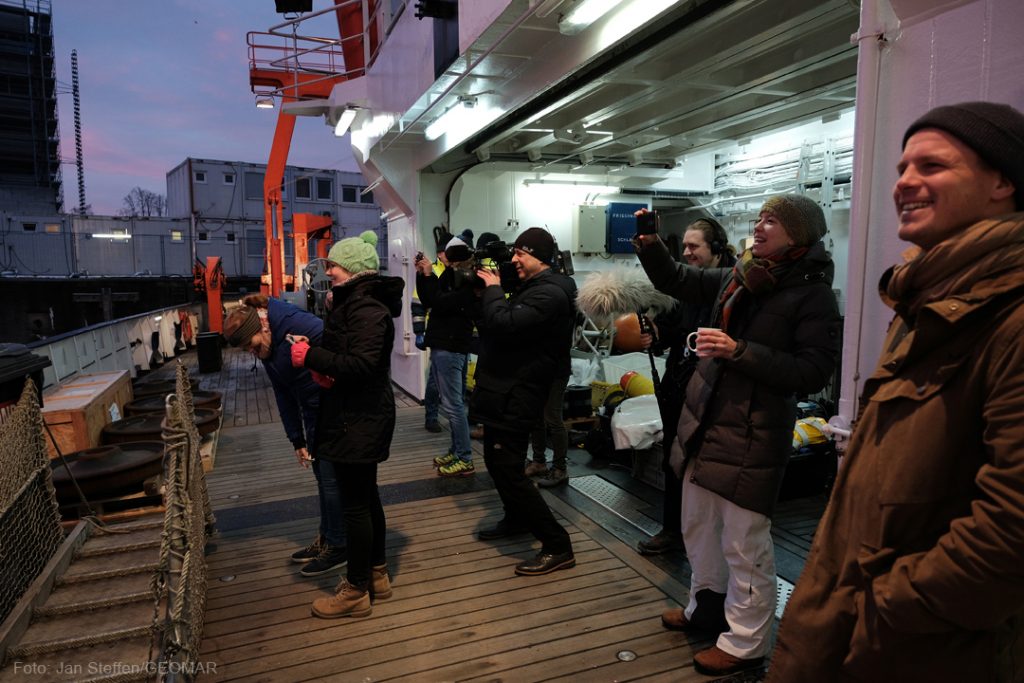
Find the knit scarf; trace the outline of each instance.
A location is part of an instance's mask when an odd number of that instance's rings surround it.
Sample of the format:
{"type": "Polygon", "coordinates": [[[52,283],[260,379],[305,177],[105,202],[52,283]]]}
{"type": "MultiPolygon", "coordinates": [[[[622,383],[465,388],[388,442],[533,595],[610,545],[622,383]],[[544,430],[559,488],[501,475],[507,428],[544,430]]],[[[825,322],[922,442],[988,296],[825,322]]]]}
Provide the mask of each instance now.
{"type": "Polygon", "coordinates": [[[996,281],[1005,276],[1019,271],[1024,254],[1024,214],[1018,213],[978,222],[926,251],[920,251],[908,262],[894,267],[882,282],[880,289],[883,297],[904,319],[912,320],[922,308],[930,303],[970,292],[977,285],[985,281],[996,281]]]}
{"type": "Polygon", "coordinates": [[[728,331],[731,314],[737,304],[748,292],[755,296],[762,296],[773,291],[781,277],[792,268],[793,264],[808,252],[809,247],[793,247],[780,254],[776,254],[769,258],[756,258],[750,249],[744,252],[734,267],[732,277],[722,292],[719,300],[721,312],[721,329],[728,331]]]}

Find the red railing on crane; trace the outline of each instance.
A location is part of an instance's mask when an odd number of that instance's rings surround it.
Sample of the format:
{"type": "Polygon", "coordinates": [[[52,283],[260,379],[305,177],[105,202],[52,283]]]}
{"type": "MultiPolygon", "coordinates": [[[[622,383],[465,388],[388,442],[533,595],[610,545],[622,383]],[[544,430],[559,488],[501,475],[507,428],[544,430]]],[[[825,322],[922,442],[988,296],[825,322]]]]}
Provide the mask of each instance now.
{"type": "MultiPolygon", "coordinates": [[[[367,55],[375,55],[379,44],[377,14],[378,0],[335,0],[335,12],[339,29],[339,40],[252,32],[247,35],[250,64],[251,91],[279,97],[282,103],[306,99],[326,99],[336,83],[364,75],[367,64],[367,55]],[[269,37],[280,39],[281,45],[272,45],[269,37]]],[[[295,284],[284,272],[282,183],[295,124],[295,116],[284,112],[282,107],[279,112],[264,180],[266,257],[267,273],[260,289],[264,292],[278,298],[287,284],[295,284]]]]}

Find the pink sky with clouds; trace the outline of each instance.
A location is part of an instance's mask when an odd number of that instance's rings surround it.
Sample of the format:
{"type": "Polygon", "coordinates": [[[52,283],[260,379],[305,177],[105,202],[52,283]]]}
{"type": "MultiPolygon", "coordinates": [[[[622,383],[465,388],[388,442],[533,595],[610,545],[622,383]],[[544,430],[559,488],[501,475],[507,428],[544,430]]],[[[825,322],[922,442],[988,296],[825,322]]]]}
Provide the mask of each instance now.
{"type": "MultiPolygon", "coordinates": [[[[136,186],[166,195],[166,174],[188,157],[266,163],[279,110],[256,110],[248,81],[247,31],[262,32],[284,20],[271,0],[51,0],[58,80],[67,92],[58,96],[66,211],[78,206],[71,71],[71,50],[78,52],[85,171],[86,201],[97,215],[116,215],[129,191],[136,186]]],[[[288,164],[316,168],[357,170],[346,139],[337,139],[321,118],[298,117],[288,164]]],[[[332,18],[312,20],[302,33],[337,38],[337,28],[332,18]]],[[[327,0],[313,0],[314,11],[331,5],[327,0]]]]}

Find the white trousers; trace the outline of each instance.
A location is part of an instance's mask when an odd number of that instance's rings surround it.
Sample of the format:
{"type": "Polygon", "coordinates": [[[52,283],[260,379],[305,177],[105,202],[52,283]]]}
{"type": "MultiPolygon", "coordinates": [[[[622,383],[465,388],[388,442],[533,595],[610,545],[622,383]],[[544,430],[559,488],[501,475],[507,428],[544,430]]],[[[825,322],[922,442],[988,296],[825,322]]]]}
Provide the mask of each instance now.
{"type": "Polygon", "coordinates": [[[750,659],[766,655],[777,600],[773,542],[770,535],[771,521],[766,516],[740,507],[690,481],[693,465],[692,459],[683,477],[682,528],[687,554],[692,570],[689,601],[684,616],[691,618],[697,605],[695,598],[698,591],[706,589],[725,594],[725,614],[730,630],[720,635],[717,642],[718,648],[741,659],[750,659]]]}

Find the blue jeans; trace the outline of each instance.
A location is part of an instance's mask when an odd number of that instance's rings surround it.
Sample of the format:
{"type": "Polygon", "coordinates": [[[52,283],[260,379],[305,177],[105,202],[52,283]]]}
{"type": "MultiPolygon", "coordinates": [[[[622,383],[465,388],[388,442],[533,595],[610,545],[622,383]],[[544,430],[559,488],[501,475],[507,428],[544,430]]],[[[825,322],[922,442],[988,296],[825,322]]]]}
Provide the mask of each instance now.
{"type": "Polygon", "coordinates": [[[339,485],[335,475],[335,468],[328,462],[314,458],[312,466],[317,482],[320,512],[320,519],[319,532],[326,544],[332,547],[345,547],[347,542],[344,524],[342,498],[339,485]]]}
{"type": "Polygon", "coordinates": [[[425,424],[433,424],[438,422],[439,406],[439,396],[438,387],[434,377],[434,362],[432,353],[428,372],[424,398],[425,416],[425,424]]]}
{"type": "Polygon", "coordinates": [[[437,385],[441,407],[448,419],[451,432],[451,451],[462,460],[468,462],[472,460],[472,454],[467,415],[465,405],[465,375],[468,358],[466,354],[451,352],[435,348],[432,352],[431,363],[431,375],[437,385]]]}

